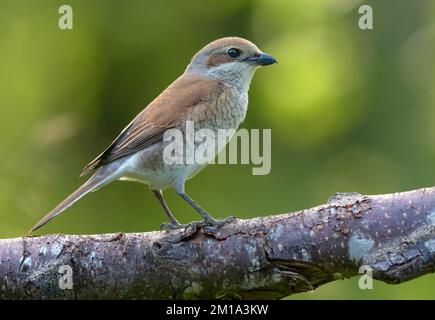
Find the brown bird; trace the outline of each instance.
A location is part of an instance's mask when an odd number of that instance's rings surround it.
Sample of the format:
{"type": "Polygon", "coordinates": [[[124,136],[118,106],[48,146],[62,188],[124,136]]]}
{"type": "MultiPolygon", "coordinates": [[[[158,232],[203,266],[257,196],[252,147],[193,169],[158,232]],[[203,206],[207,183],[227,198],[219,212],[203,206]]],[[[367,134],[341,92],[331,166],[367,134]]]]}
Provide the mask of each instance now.
{"type": "Polygon", "coordinates": [[[216,220],[188,196],[185,192],[185,181],[199,172],[206,164],[169,164],[164,161],[164,149],[168,144],[163,135],[170,129],[178,129],[185,134],[186,121],[193,121],[195,129],[206,128],[215,132],[219,129],[236,129],[245,118],[248,102],[248,92],[251,80],[258,67],[275,63],[275,58],[259,50],[257,46],[248,40],[236,37],[229,37],[216,40],[202,48],[192,59],[185,72],[146,107],[119,135],[107,149],[85,167],[81,175],[94,174],[87,181],[38,222],[29,232],[35,231],[87,194],[115,180],[128,180],[146,183],[154,193],[168,216],[170,223],[161,224],[165,228],[179,228],[185,226],[179,223],[170,210],[163,197],[162,190],[171,187],[203,217],[202,225],[219,225],[231,219],[216,220]]]}

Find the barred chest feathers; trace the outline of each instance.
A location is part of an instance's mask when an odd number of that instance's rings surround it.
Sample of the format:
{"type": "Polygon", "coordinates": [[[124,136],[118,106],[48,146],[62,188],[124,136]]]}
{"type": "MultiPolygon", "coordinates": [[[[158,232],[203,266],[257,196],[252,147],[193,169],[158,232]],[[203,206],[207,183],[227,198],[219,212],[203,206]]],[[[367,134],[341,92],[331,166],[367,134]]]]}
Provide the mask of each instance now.
{"type": "Polygon", "coordinates": [[[211,129],[237,129],[245,118],[248,106],[248,94],[247,90],[240,90],[237,88],[228,88],[219,96],[213,109],[205,112],[211,113],[206,118],[208,119],[199,126],[202,127],[207,127],[211,129]]]}

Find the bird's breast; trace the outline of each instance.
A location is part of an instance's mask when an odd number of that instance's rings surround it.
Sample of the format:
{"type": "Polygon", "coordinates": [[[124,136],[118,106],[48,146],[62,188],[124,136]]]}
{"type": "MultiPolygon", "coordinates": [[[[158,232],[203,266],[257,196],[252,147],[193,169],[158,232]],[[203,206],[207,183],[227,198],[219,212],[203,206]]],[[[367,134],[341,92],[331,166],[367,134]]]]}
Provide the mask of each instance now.
{"type": "Polygon", "coordinates": [[[201,169],[205,167],[206,163],[197,163],[198,150],[202,153],[204,152],[199,150],[209,150],[205,153],[212,159],[225,145],[233,135],[226,136],[224,144],[221,144],[219,138],[221,133],[219,131],[223,129],[237,129],[245,117],[247,111],[248,101],[248,96],[247,92],[242,92],[230,89],[220,94],[215,100],[209,100],[193,109],[191,114],[185,119],[193,122],[194,135],[193,144],[189,145],[186,140],[189,135],[187,131],[188,123],[180,123],[177,129],[180,129],[183,134],[183,147],[176,149],[182,154],[178,156],[183,161],[178,164],[169,164],[164,161],[164,150],[172,143],[166,142],[160,142],[134,154],[125,164],[125,169],[124,180],[133,180],[146,183],[156,190],[165,188],[181,175],[188,179],[197,174],[201,169]],[[211,139],[206,139],[197,133],[202,129],[209,129],[213,133],[211,139]],[[187,154],[194,154],[195,158],[193,163],[187,162],[187,154]]]}
{"type": "Polygon", "coordinates": [[[243,121],[246,115],[248,103],[248,96],[247,92],[233,89],[227,89],[216,99],[215,103],[210,104],[206,111],[207,115],[202,126],[205,127],[209,126],[212,129],[237,129],[242,121],[243,121]]]}

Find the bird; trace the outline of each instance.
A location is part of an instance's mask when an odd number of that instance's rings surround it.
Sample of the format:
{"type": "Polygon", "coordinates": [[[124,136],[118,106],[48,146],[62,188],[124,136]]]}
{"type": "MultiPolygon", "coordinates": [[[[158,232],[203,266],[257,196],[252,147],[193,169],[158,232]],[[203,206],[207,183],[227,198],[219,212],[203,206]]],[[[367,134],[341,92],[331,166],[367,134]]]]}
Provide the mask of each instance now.
{"type": "Polygon", "coordinates": [[[262,51],[251,41],[238,37],[224,37],[216,40],[206,45],[193,56],[184,73],[171,84],[136,116],[104,151],[83,168],[81,176],[91,174],[90,178],[33,226],[29,232],[34,232],[89,193],[95,191],[116,180],[136,181],[148,185],[164,210],[169,220],[160,226],[164,229],[177,229],[187,226],[178,221],[163,198],[163,191],[172,187],[176,193],[200,214],[203,219],[197,222],[200,226],[219,226],[235,219],[234,217],[218,220],[214,218],[190,197],[185,193],[185,183],[204,168],[206,164],[191,163],[169,164],[164,161],[164,149],[168,144],[164,137],[168,130],[177,129],[185,134],[187,121],[194,122],[195,128],[208,128],[214,132],[220,129],[237,129],[244,119],[247,111],[249,87],[254,74],[259,67],[275,64],[277,60],[272,56],[262,51]]]}

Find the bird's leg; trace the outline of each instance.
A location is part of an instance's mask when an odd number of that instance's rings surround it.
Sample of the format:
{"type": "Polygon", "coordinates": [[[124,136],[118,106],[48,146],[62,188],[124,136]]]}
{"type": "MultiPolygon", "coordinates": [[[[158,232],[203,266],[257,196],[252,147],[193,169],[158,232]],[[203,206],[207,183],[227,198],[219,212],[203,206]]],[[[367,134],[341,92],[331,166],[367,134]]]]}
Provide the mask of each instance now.
{"type": "Polygon", "coordinates": [[[192,207],[199,213],[201,214],[201,215],[207,223],[211,225],[215,225],[217,222],[214,218],[203,209],[193,200],[185,193],[183,192],[184,193],[179,193],[180,198],[181,197],[192,207]]]}
{"type": "Polygon", "coordinates": [[[204,219],[204,221],[196,222],[191,222],[190,225],[194,224],[198,227],[211,226],[219,226],[224,224],[235,220],[235,217],[231,216],[222,220],[217,220],[215,219],[203,209],[192,199],[185,193],[185,178],[181,176],[173,183],[173,187],[178,195],[182,198],[201,215],[204,219]]]}
{"type": "Polygon", "coordinates": [[[221,220],[217,220],[215,219],[197,204],[194,200],[189,197],[186,193],[182,192],[183,193],[178,193],[183,199],[199,213],[200,213],[203,218],[205,223],[210,226],[218,226],[232,221],[235,220],[235,217],[229,217],[221,220]]]}
{"type": "Polygon", "coordinates": [[[160,229],[165,230],[169,230],[193,228],[203,227],[204,226],[208,224],[204,221],[195,221],[185,224],[181,224],[175,217],[172,213],[165,201],[161,190],[157,191],[153,190],[153,191],[159,202],[165,211],[170,221],[171,222],[163,222],[160,227],[160,229]]]}
{"type": "Polygon", "coordinates": [[[185,224],[181,224],[175,217],[172,213],[165,201],[161,190],[157,191],[153,189],[153,192],[159,201],[159,202],[165,211],[170,221],[171,222],[163,222],[160,227],[163,230],[170,230],[192,228],[190,227],[196,228],[201,227],[206,225],[208,224],[203,221],[195,221],[185,224]]]}
{"type": "Polygon", "coordinates": [[[153,190],[153,192],[161,205],[162,206],[170,221],[170,224],[164,223],[161,226],[161,228],[170,229],[175,229],[183,227],[174,216],[170,210],[163,197],[162,191],[160,190],[153,190]]]}

